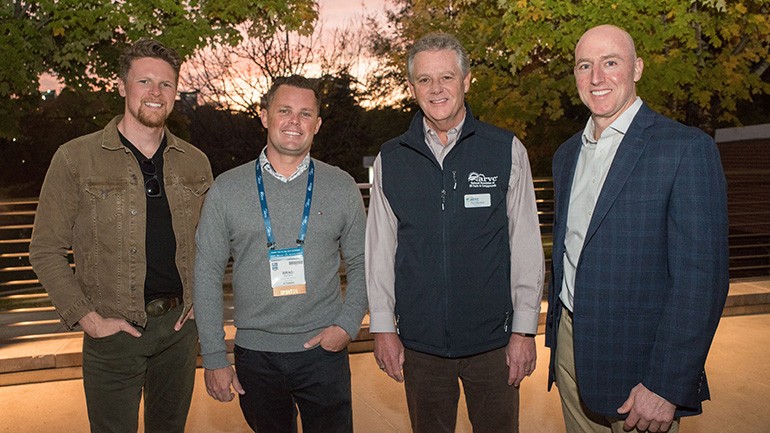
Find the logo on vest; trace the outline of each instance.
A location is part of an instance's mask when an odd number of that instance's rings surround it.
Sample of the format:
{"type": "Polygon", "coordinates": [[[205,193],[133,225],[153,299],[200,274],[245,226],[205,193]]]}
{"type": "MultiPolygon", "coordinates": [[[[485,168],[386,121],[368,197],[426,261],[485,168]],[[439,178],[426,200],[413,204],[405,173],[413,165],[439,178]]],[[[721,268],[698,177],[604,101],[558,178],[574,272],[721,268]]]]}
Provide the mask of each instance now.
{"type": "Polygon", "coordinates": [[[468,176],[469,188],[493,188],[497,186],[497,182],[498,176],[486,176],[483,174],[475,172],[471,172],[468,176]]]}

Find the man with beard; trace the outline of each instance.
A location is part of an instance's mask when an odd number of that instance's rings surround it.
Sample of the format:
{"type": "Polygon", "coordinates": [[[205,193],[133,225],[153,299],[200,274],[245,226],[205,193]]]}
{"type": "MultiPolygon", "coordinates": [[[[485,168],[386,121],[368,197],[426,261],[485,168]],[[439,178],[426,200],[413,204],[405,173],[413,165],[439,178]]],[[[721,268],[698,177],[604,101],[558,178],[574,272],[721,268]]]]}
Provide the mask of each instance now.
{"type": "Polygon", "coordinates": [[[204,195],[212,181],[211,167],[204,153],[170,133],[165,124],[174,104],[181,61],[176,52],[153,40],[141,40],[128,47],[120,58],[118,89],[125,102],[125,111],[102,130],[67,142],[56,151],[42,187],[30,248],[30,262],[68,329],[83,328],[83,379],[90,425],[93,432],[137,432],[140,400],[144,396],[144,427],[147,432],[183,432],[191,399],[195,372],[197,331],[192,319],[192,275],[195,251],[194,233],[204,195]],[[68,263],[68,248],[74,250],[75,273],[68,263]]]}

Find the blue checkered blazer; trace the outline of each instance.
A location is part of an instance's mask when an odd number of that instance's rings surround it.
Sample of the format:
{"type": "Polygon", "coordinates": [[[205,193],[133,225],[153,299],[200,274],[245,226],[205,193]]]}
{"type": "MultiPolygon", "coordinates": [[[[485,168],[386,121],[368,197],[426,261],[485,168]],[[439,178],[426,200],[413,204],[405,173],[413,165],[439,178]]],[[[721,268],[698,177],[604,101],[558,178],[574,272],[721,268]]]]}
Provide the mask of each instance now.
{"type": "MultiPolygon", "coordinates": [[[[652,391],[677,405],[677,416],[693,415],[701,412],[701,401],[710,398],[703,366],[728,293],[728,265],[726,184],[717,148],[712,138],[697,129],[684,126],[653,111],[645,103],[634,119],[618,149],[599,197],[587,232],[576,275],[574,306],[574,340],[576,373],[582,399],[591,411],[614,418],[632,388],[640,382],[652,391]]],[[[545,344],[551,348],[549,390],[554,381],[554,358],[562,306],[559,297],[563,281],[564,241],[572,181],[581,145],[581,131],[560,146],[553,158],[555,198],[554,237],[545,344]]]]}

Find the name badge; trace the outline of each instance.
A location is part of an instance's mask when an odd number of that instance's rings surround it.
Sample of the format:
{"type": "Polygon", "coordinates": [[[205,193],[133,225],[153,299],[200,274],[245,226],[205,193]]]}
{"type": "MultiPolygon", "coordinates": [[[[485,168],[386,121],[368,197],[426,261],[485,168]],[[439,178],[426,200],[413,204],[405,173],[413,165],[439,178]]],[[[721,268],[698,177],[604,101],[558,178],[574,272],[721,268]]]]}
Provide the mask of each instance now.
{"type": "Polygon", "coordinates": [[[304,252],[302,247],[285,249],[273,250],[269,250],[269,257],[271,277],[271,282],[274,297],[289,296],[306,294],[306,284],[304,266],[304,252]]]}
{"type": "Polygon", "coordinates": [[[491,207],[491,196],[488,192],[483,194],[468,194],[464,196],[464,200],[465,208],[472,208],[491,207]]]}

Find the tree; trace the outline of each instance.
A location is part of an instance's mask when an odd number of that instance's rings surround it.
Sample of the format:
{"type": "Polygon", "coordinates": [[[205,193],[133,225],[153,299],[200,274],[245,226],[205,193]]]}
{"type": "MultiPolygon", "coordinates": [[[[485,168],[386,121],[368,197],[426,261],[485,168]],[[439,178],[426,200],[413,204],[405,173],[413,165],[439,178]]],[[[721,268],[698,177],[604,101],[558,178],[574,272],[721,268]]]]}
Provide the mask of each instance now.
{"type": "Polygon", "coordinates": [[[254,118],[243,112],[222,110],[208,104],[186,107],[182,104],[176,103],[175,110],[180,110],[187,121],[187,130],[189,134],[189,141],[205,153],[209,159],[215,176],[229,169],[254,159],[260,149],[264,146],[265,134],[258,119],[254,118]]]}
{"type": "MultiPolygon", "coordinates": [[[[184,86],[198,92],[203,102],[228,110],[242,111],[253,117],[259,117],[261,99],[275,78],[292,75],[336,76],[352,78],[350,71],[361,61],[363,29],[338,29],[327,35],[322,25],[317,25],[311,34],[303,34],[286,28],[266,37],[244,37],[238,44],[211,46],[197,51],[186,65],[182,75],[184,86]]],[[[353,87],[359,84],[354,80],[348,80],[353,87]]]]}
{"type": "MultiPolygon", "coordinates": [[[[251,117],[258,133],[249,138],[225,139],[232,131],[210,130],[218,137],[216,141],[228,147],[224,151],[229,156],[219,164],[213,160],[214,170],[230,168],[254,158],[264,145],[266,134],[259,121],[262,98],[275,78],[296,74],[316,78],[322,94],[322,126],[314,141],[312,152],[313,157],[340,167],[362,182],[368,178],[362,164],[363,157],[370,154],[373,138],[376,134],[364,118],[373,118],[360,104],[363,86],[351,73],[362,60],[364,27],[339,29],[328,35],[320,24],[312,34],[304,35],[288,30],[277,32],[271,37],[256,38],[246,36],[239,44],[208,47],[197,52],[186,65],[182,77],[184,87],[195,90],[205,105],[195,110],[208,116],[237,117],[244,123],[243,115],[251,117]],[[215,108],[218,115],[210,111],[215,108]]],[[[204,149],[209,145],[204,141],[198,142],[194,133],[193,143],[204,149]]]]}
{"type": "Polygon", "coordinates": [[[8,140],[0,138],[0,184],[4,187],[0,192],[0,196],[19,196],[30,197],[38,194],[53,154],[60,145],[76,137],[99,130],[123,107],[123,102],[116,92],[89,92],[79,88],[65,88],[55,99],[47,101],[39,101],[34,109],[23,115],[18,123],[20,132],[17,138],[8,140]]]}
{"type": "MultiPolygon", "coordinates": [[[[358,104],[353,77],[344,74],[339,76],[325,75],[316,79],[322,94],[322,125],[314,140],[311,153],[313,157],[342,168],[360,182],[368,181],[367,173],[363,166],[363,157],[377,154],[381,144],[407,128],[411,115],[388,107],[366,110],[358,104]]],[[[210,104],[187,106],[177,103],[177,107],[188,121],[185,130],[189,130],[189,141],[208,155],[215,175],[254,159],[265,145],[267,133],[261,124],[256,112],[229,110],[210,104]]]]}
{"type": "Polygon", "coordinates": [[[371,47],[375,53],[385,57],[387,68],[379,75],[383,85],[404,85],[405,48],[414,40],[429,31],[442,30],[457,35],[468,49],[472,63],[473,82],[468,98],[476,115],[489,122],[512,129],[523,137],[550,122],[560,122],[575,111],[568,107],[580,105],[572,75],[574,63],[574,46],[583,32],[594,25],[611,22],[629,31],[635,38],[638,53],[645,61],[645,73],[639,85],[639,93],[651,106],[676,119],[711,132],[717,127],[741,124],[736,114],[739,104],[770,93],[770,82],[762,79],[770,57],[770,6],[766,0],[642,0],[633,2],[593,0],[572,1],[550,0],[514,0],[491,2],[480,0],[393,0],[397,8],[388,15],[391,35],[376,27],[371,47]]]}
{"type": "Polygon", "coordinates": [[[309,33],[317,16],[315,0],[111,0],[7,0],[0,3],[0,78],[0,137],[12,137],[19,133],[18,120],[38,95],[38,80],[41,74],[50,73],[60,78],[67,86],[102,89],[110,86],[115,77],[118,56],[125,44],[144,37],[153,37],[175,48],[185,57],[201,46],[213,43],[234,44],[244,36],[262,37],[283,29],[293,29],[303,34],[309,33]]]}

